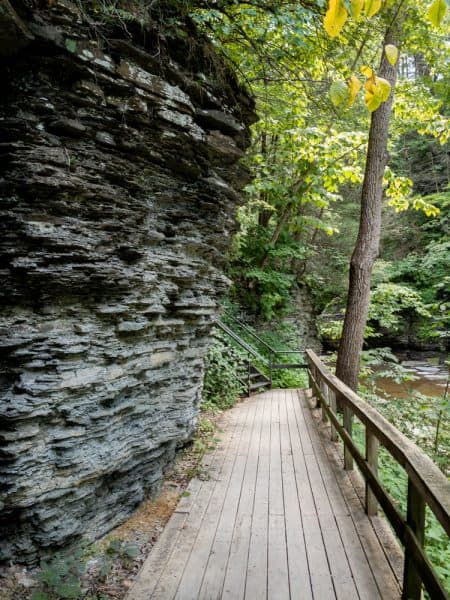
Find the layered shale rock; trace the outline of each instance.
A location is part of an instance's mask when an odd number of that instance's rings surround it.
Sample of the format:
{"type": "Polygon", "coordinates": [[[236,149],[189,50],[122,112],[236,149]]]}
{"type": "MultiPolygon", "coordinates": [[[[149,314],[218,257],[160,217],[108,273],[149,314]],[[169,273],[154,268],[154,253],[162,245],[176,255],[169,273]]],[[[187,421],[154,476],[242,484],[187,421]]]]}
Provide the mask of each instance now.
{"type": "Polygon", "coordinates": [[[141,500],[155,489],[177,446],[191,435],[200,401],[203,359],[218,300],[228,286],[222,270],[234,225],[233,214],[247,174],[238,161],[248,141],[248,125],[254,119],[252,103],[214,51],[185,18],[163,12],[163,3],[124,2],[118,13],[119,2],[74,2],[67,0],[9,2],[0,0],[0,53],[2,92],[0,99],[0,277],[1,321],[0,326],[1,558],[27,561],[84,536],[93,539],[120,523],[141,500]],[[153,15],[138,9],[151,4],[153,15]]]}

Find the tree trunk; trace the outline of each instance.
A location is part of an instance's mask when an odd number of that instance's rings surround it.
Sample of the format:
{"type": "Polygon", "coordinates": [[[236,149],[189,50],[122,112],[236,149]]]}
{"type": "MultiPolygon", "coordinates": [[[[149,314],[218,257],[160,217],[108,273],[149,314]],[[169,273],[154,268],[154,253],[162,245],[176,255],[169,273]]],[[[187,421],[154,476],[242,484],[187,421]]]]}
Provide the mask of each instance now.
{"type": "MultiPolygon", "coordinates": [[[[369,306],[371,275],[374,262],[378,255],[381,226],[381,211],[383,188],[383,174],[388,161],[387,145],[389,122],[391,117],[397,68],[389,63],[383,50],[380,68],[378,75],[388,80],[392,89],[389,99],[372,113],[368,144],[364,179],[362,188],[360,221],[357,241],[351,258],[348,297],[342,335],[339,348],[336,367],[336,375],[353,390],[357,389],[361,355],[369,306]]],[[[394,44],[391,31],[387,31],[383,45],[394,44]]]]}

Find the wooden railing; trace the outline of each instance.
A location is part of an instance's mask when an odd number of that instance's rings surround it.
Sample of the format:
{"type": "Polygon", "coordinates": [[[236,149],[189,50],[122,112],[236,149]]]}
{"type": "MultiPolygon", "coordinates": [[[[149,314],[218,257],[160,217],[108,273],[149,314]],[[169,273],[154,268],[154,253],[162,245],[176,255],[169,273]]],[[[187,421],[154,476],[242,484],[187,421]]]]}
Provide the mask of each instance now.
{"type": "Polygon", "coordinates": [[[339,435],[344,443],[344,469],[352,469],[355,461],[364,479],[366,488],[365,507],[368,516],[376,515],[379,504],[404,548],[404,571],[402,599],[407,600],[420,600],[423,586],[433,600],[450,599],[439,579],[424,550],[425,528],[425,506],[429,507],[450,537],[450,482],[432,461],[415,445],[374,409],[328,370],[312,350],[306,350],[310,386],[322,412],[322,418],[331,420],[331,438],[336,441],[339,435]],[[378,455],[380,446],[384,447],[394,459],[406,472],[408,478],[407,499],[407,514],[404,516],[384,487],[378,476],[378,455]],[[365,426],[365,455],[363,455],[355,443],[352,432],[354,415],[365,426]],[[338,413],[337,402],[340,408],[338,413]]]}

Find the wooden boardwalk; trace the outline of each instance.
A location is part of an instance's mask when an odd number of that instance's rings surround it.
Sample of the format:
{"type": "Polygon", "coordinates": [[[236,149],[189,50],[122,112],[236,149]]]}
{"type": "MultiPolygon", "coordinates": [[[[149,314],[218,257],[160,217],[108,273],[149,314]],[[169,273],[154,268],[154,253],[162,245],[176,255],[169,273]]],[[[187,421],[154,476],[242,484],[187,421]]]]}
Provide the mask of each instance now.
{"type": "Polygon", "coordinates": [[[203,467],[210,476],[204,480],[193,479],[152,551],[126,600],[211,600],[216,599],[281,600],[376,599],[389,600],[399,598],[398,549],[382,518],[368,519],[363,511],[356,478],[341,470],[336,445],[326,441],[313,419],[305,395],[297,390],[272,390],[242,402],[224,415],[224,431],[217,449],[204,458],[203,467]]]}

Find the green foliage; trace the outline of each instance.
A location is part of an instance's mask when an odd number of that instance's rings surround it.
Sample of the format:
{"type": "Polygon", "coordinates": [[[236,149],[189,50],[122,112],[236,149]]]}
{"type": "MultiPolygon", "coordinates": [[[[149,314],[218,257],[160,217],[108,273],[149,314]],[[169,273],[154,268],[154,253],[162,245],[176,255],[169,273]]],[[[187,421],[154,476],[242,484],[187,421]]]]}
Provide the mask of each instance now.
{"type": "Polygon", "coordinates": [[[82,591],[80,583],[80,578],[84,571],[84,563],[81,556],[81,552],[77,551],[71,556],[65,557],[57,553],[50,562],[43,561],[37,575],[37,579],[40,584],[40,589],[34,591],[32,595],[32,600],[62,600],[77,599],[82,597],[82,591]]]}
{"type": "Polygon", "coordinates": [[[406,286],[390,283],[381,283],[375,287],[371,294],[368,320],[377,322],[380,327],[388,329],[392,331],[398,329],[400,320],[400,316],[406,312],[414,313],[424,317],[429,317],[430,314],[423,303],[419,293],[406,286]]]}
{"type": "MultiPolygon", "coordinates": [[[[359,391],[378,411],[420,447],[439,465],[443,472],[450,476],[450,406],[449,399],[444,397],[431,397],[415,392],[405,398],[393,398],[385,399],[364,387],[359,391]]],[[[427,509],[426,523],[425,548],[432,563],[447,589],[450,589],[450,548],[447,534],[429,509],[427,509]]],[[[379,472],[382,483],[405,515],[406,513],[407,475],[400,465],[392,458],[386,450],[381,449],[379,457],[379,472]]],[[[364,446],[364,427],[356,421],[355,428],[355,435],[364,446]]],[[[386,371],[379,376],[386,376],[386,371]]]]}
{"type": "Polygon", "coordinates": [[[243,391],[244,387],[240,380],[243,363],[243,356],[238,349],[234,348],[220,339],[216,338],[207,355],[205,361],[205,373],[203,385],[203,399],[202,408],[212,410],[222,410],[230,407],[234,405],[239,396],[243,391]]]}
{"type": "Polygon", "coordinates": [[[110,597],[102,593],[89,593],[83,583],[83,577],[86,571],[85,562],[91,556],[97,556],[99,565],[96,581],[100,583],[104,583],[118,561],[124,568],[131,569],[136,559],[139,555],[139,548],[136,544],[118,539],[113,539],[104,552],[98,555],[94,545],[89,546],[83,543],[69,556],[56,553],[50,561],[43,561],[36,576],[38,587],[32,592],[31,600],[106,600],[110,597]]]}

